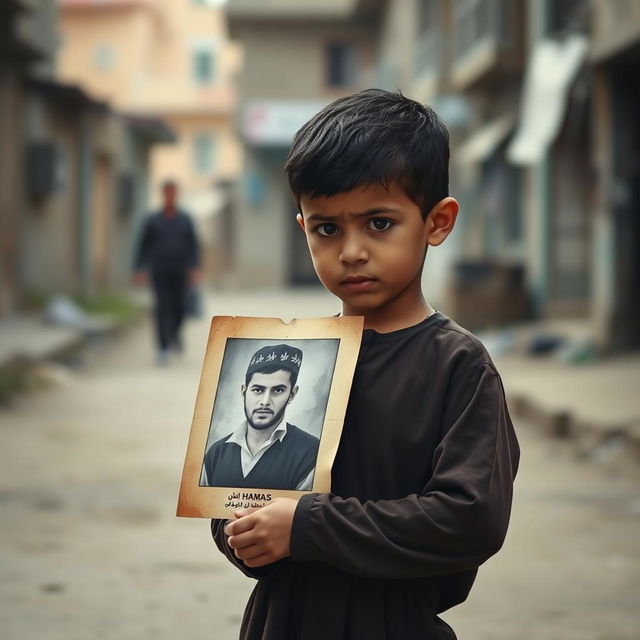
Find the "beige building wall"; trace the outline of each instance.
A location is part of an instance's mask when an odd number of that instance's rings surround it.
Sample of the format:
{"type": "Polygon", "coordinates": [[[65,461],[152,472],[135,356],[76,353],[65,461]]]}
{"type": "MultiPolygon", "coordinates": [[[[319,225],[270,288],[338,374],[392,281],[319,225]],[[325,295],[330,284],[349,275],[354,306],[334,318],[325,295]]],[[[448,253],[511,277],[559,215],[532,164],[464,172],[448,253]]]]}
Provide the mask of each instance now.
{"type": "MultiPolygon", "coordinates": [[[[209,178],[236,176],[239,170],[240,159],[231,119],[236,100],[232,82],[241,62],[241,50],[228,40],[222,12],[208,4],[197,4],[190,0],[155,3],[141,1],[110,5],[109,0],[97,5],[89,1],[61,0],[61,30],[64,35],[60,56],[60,73],[64,80],[81,85],[95,96],[105,99],[121,110],[159,116],[174,126],[181,139],[174,149],[174,159],[170,160],[171,153],[167,148],[157,151],[160,157],[153,165],[160,170],[180,174],[186,189],[202,187],[202,177],[184,162],[188,146],[194,142],[187,137],[192,131],[192,122],[197,119],[200,132],[209,131],[214,138],[216,164],[209,178]],[[200,84],[194,76],[194,57],[198,51],[212,52],[211,81],[200,84]]],[[[160,177],[154,173],[153,179],[157,183],[160,177]]]]}
{"type": "Polygon", "coordinates": [[[170,176],[178,181],[181,188],[181,204],[194,215],[205,245],[213,245],[217,231],[216,215],[222,199],[216,188],[217,180],[235,180],[241,169],[241,147],[235,136],[233,118],[236,101],[233,81],[241,63],[241,49],[229,41],[223,10],[208,3],[197,3],[192,0],[132,0],[126,3],[108,0],[96,3],[91,0],[61,0],[61,31],[64,37],[60,55],[60,74],[65,81],[81,85],[95,96],[107,100],[119,110],[135,114],[159,117],[173,129],[177,136],[177,143],[154,146],[151,157],[151,174],[148,207],[158,204],[160,183],[170,176]]]}
{"type": "Polygon", "coordinates": [[[92,8],[70,10],[63,1],[60,28],[63,35],[63,41],[59,52],[58,63],[61,80],[80,85],[97,99],[103,99],[121,107],[129,107],[131,95],[141,74],[145,73],[144,62],[145,41],[153,34],[150,24],[152,17],[142,5],[109,9],[92,8]]]}
{"type": "Polygon", "coordinates": [[[208,171],[199,171],[194,154],[195,139],[200,134],[211,134],[215,142],[212,162],[215,175],[220,178],[234,178],[241,161],[241,154],[237,139],[225,117],[194,114],[174,117],[166,120],[178,137],[178,142],[174,144],[158,145],[152,155],[152,172],[157,182],[169,178],[174,178],[182,185],[190,185],[200,190],[209,188],[212,184],[212,174],[208,171]]]}

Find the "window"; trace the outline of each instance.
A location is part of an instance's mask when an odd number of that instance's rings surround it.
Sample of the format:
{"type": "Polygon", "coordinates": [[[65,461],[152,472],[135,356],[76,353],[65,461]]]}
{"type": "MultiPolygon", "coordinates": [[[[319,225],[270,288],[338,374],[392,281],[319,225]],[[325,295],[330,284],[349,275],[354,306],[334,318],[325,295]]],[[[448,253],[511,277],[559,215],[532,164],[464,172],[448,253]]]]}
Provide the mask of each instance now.
{"type": "Polygon", "coordinates": [[[353,42],[343,41],[333,41],[328,44],[326,49],[327,77],[327,84],[331,87],[344,87],[356,85],[358,74],[359,59],[357,46],[353,42]]]}
{"type": "Polygon", "coordinates": [[[193,145],[193,166],[197,173],[204,174],[209,174],[213,171],[214,165],[215,145],[214,136],[208,132],[202,132],[195,135],[193,145]]]}
{"type": "Polygon", "coordinates": [[[462,57],[480,41],[491,34],[495,34],[495,22],[500,4],[497,0],[456,0],[454,8],[456,35],[456,53],[458,57],[462,57]]]}
{"type": "Polygon", "coordinates": [[[210,84],[215,80],[216,72],[216,44],[206,39],[204,39],[193,44],[191,61],[194,81],[198,84],[203,85],[210,84]]]}
{"type": "Polygon", "coordinates": [[[107,43],[102,43],[95,47],[92,58],[93,64],[96,68],[104,71],[112,69],[115,65],[117,60],[117,52],[114,46],[107,43]]]}
{"type": "Polygon", "coordinates": [[[548,3],[547,24],[547,33],[557,35],[571,33],[577,31],[584,32],[588,25],[588,4],[583,0],[556,0],[548,3]]]}
{"type": "Polygon", "coordinates": [[[198,84],[209,84],[213,78],[213,56],[211,51],[199,50],[201,51],[195,51],[193,55],[193,66],[194,78],[198,84]]]}

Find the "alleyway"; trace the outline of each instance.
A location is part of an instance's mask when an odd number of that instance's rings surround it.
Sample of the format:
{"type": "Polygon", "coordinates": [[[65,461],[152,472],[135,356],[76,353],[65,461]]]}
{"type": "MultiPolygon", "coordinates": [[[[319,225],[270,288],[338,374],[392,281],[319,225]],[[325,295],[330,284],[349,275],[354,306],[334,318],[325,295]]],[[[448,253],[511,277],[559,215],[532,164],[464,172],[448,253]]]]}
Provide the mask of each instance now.
{"type": "MultiPolygon", "coordinates": [[[[71,372],[61,385],[18,400],[12,408],[0,411],[2,445],[0,471],[0,629],[5,640],[39,639],[56,640],[166,640],[184,637],[229,640],[236,638],[243,606],[253,584],[220,557],[211,540],[207,521],[175,518],[177,492],[209,322],[204,319],[188,327],[186,355],[165,368],[154,367],[149,328],[146,323],[87,357],[85,367],[71,372]]],[[[630,640],[638,638],[640,579],[640,494],[636,477],[614,475],[577,461],[557,443],[539,437],[529,425],[517,424],[523,454],[510,533],[503,551],[482,569],[469,601],[446,616],[462,640],[630,640]]],[[[329,314],[337,310],[330,298],[318,293],[223,297],[210,301],[209,313],[284,316],[329,314]]]]}

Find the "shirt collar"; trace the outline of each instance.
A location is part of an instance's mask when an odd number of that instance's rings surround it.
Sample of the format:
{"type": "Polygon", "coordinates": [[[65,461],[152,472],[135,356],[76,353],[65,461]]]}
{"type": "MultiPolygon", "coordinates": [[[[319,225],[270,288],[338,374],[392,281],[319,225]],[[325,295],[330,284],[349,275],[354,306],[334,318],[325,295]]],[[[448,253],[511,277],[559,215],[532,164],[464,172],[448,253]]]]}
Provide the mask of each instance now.
{"type": "MultiPolygon", "coordinates": [[[[231,434],[227,440],[227,443],[234,443],[238,445],[247,453],[251,456],[246,440],[246,434],[248,426],[246,422],[243,422],[237,430],[231,434]]],[[[283,419],[273,432],[270,437],[258,451],[274,444],[278,439],[281,443],[287,432],[287,425],[286,420],[283,419]]]]}

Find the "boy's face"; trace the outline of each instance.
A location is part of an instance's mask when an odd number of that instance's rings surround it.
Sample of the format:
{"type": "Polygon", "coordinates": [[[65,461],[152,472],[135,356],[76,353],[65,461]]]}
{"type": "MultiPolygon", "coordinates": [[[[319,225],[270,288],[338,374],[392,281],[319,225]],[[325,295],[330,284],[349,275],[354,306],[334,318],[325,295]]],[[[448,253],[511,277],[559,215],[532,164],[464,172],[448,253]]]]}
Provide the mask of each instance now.
{"type": "Polygon", "coordinates": [[[420,285],[422,267],[428,244],[440,244],[430,241],[431,222],[422,218],[420,208],[399,187],[392,185],[388,190],[380,185],[373,185],[365,188],[361,187],[329,197],[312,198],[303,196],[300,203],[302,214],[298,219],[306,234],[315,269],[324,286],[343,301],[345,312],[366,315],[411,292],[421,296],[420,285]]]}

